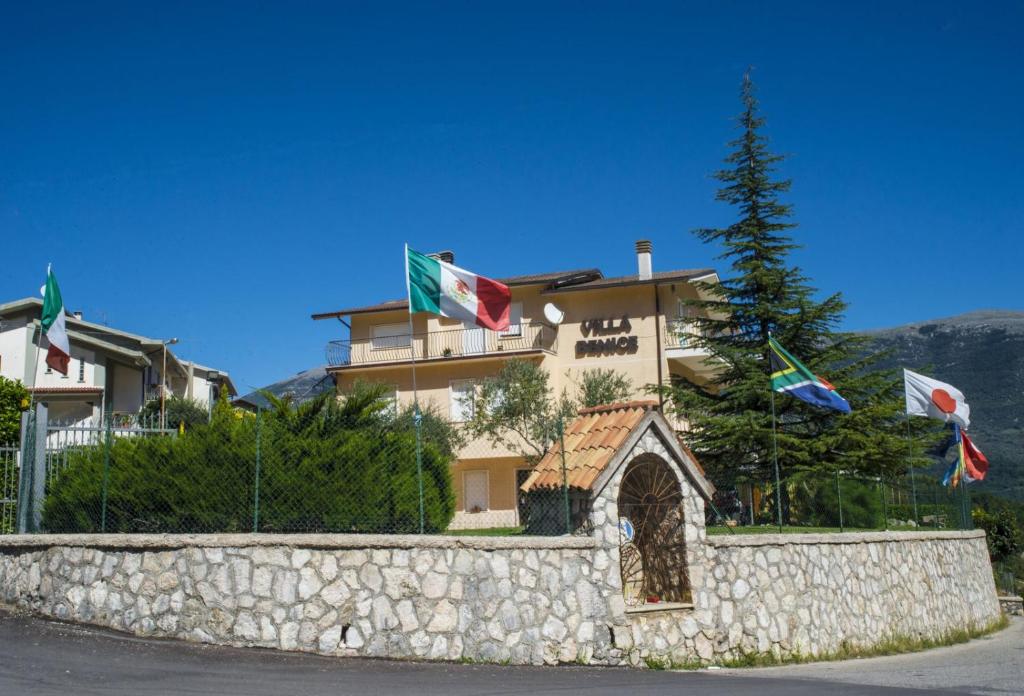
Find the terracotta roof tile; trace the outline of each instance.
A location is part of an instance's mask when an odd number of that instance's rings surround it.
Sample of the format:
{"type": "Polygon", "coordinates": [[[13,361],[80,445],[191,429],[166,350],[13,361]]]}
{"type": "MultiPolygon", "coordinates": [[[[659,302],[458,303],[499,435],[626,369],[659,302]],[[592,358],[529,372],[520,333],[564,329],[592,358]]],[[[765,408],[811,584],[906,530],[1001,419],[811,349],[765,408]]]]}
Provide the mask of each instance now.
{"type": "MultiPolygon", "coordinates": [[[[648,412],[658,406],[657,401],[631,401],[584,409],[565,431],[565,477],[569,486],[580,489],[589,489],[600,476],[619,448],[648,412]]],[[[544,455],[522,487],[523,491],[561,487],[563,483],[561,445],[556,442],[544,455]]]]}

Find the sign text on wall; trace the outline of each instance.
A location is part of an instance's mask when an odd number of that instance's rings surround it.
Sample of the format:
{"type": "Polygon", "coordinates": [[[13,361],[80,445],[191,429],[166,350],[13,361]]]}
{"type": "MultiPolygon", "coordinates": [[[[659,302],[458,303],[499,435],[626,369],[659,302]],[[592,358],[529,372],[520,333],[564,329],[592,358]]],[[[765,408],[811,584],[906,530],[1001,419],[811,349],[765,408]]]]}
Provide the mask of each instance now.
{"type": "Polygon", "coordinates": [[[635,353],[638,349],[638,337],[634,335],[617,335],[613,334],[628,334],[632,328],[628,318],[624,316],[619,319],[608,318],[584,320],[581,324],[581,330],[584,335],[592,338],[576,341],[576,352],[579,357],[635,353]]]}

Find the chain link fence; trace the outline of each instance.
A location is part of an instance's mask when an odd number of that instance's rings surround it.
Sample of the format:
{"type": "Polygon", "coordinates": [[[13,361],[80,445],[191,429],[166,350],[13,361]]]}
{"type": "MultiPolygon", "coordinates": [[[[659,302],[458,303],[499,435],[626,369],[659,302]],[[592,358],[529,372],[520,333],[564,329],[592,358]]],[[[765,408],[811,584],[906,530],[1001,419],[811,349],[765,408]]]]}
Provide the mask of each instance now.
{"type": "Polygon", "coordinates": [[[708,534],[803,532],[810,533],[894,530],[963,530],[972,528],[970,494],[966,486],[950,489],[934,476],[919,472],[896,478],[870,477],[855,472],[831,471],[806,471],[790,475],[778,481],[758,477],[732,478],[717,483],[712,503],[705,508],[708,534]]]}
{"type": "Polygon", "coordinates": [[[28,443],[0,451],[0,484],[10,481],[12,492],[0,501],[0,521],[9,520],[1,532],[78,533],[338,533],[511,535],[515,534],[558,535],[567,533],[563,496],[541,503],[519,493],[527,468],[500,457],[462,462],[458,458],[468,444],[458,431],[439,415],[408,410],[399,412],[386,403],[348,399],[343,405],[328,399],[313,407],[289,407],[251,413],[224,407],[216,410],[208,423],[187,428],[159,428],[109,419],[101,425],[56,425],[26,417],[28,443]]]}
{"type": "MultiPolygon", "coordinates": [[[[519,453],[495,451],[492,443],[471,440],[439,414],[398,409],[372,400],[349,399],[249,413],[225,407],[216,409],[209,423],[186,428],[109,419],[104,423],[67,426],[34,422],[27,413],[27,443],[0,447],[0,533],[31,531],[57,533],[209,533],[221,532],[515,535],[557,535],[581,533],[587,504],[585,493],[566,486],[527,495],[521,488],[532,470],[519,453]]],[[[749,476],[712,479],[718,490],[705,512],[708,534],[971,529],[970,492],[963,486],[952,490],[925,473],[882,479],[841,471],[810,471],[791,474],[779,481],[749,476]]]]}

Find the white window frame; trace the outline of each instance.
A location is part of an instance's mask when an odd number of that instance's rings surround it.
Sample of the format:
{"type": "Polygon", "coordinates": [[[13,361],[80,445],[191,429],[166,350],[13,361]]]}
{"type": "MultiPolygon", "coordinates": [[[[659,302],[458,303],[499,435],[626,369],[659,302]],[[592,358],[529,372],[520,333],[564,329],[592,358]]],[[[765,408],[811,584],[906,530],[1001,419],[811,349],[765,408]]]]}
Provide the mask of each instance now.
{"type": "Polygon", "coordinates": [[[508,329],[499,332],[499,337],[503,338],[508,337],[520,337],[522,334],[523,312],[523,302],[512,302],[510,306],[509,317],[509,325],[508,329]]]}
{"type": "Polygon", "coordinates": [[[398,385],[391,383],[384,383],[388,388],[388,396],[387,400],[392,411],[392,415],[397,416],[400,410],[399,393],[398,385]]]}
{"type": "Polygon", "coordinates": [[[490,471],[486,469],[474,469],[462,471],[463,511],[467,513],[471,513],[471,509],[468,505],[468,488],[466,480],[468,474],[476,474],[483,473],[485,480],[485,506],[478,512],[486,512],[490,511],[490,471]]]}
{"type": "Polygon", "coordinates": [[[379,324],[371,326],[371,331],[370,346],[371,350],[387,350],[399,348],[405,348],[411,346],[411,338],[407,323],[390,323],[386,324],[379,324]]]}
{"type": "Polygon", "coordinates": [[[473,411],[475,404],[470,401],[468,418],[463,410],[465,407],[456,400],[456,387],[469,385],[474,392],[474,400],[477,384],[477,380],[469,379],[454,379],[449,381],[449,417],[450,421],[456,423],[467,422],[472,419],[474,415],[473,411]],[[460,410],[457,418],[455,412],[457,406],[460,410]]]}

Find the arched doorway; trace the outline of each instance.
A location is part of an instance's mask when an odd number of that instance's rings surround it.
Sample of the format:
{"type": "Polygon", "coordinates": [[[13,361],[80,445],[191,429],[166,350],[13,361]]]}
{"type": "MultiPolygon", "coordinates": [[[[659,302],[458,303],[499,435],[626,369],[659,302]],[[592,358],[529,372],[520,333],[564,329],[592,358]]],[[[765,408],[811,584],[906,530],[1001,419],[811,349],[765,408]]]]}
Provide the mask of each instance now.
{"type": "Polygon", "coordinates": [[[620,543],[620,566],[626,604],[634,606],[650,602],[691,602],[691,595],[687,571],[682,489],[673,468],[658,456],[648,454],[640,456],[628,465],[621,480],[618,499],[620,543]]]}

